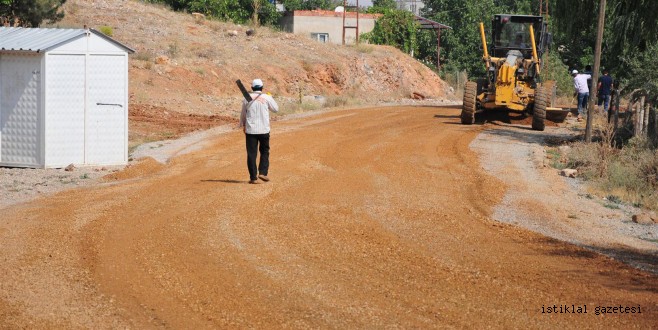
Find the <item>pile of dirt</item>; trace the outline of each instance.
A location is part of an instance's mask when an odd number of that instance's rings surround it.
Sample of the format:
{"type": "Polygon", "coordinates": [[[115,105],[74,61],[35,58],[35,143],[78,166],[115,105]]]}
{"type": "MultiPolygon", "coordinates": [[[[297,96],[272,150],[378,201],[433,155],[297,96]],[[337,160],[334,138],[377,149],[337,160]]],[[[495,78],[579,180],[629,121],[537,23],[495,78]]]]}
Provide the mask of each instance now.
{"type": "Polygon", "coordinates": [[[145,176],[143,175],[154,173],[164,168],[163,164],[150,157],[141,158],[139,162],[128,165],[125,169],[119,172],[115,172],[102,177],[103,181],[109,182],[130,179],[145,176]]]}
{"type": "Polygon", "coordinates": [[[229,123],[238,123],[236,118],[224,115],[201,115],[197,114],[176,112],[161,106],[156,106],[145,104],[133,104],[129,109],[129,139],[131,147],[143,144],[144,142],[166,140],[197,130],[203,130],[229,123]]]}
{"type": "Polygon", "coordinates": [[[65,18],[55,26],[65,28],[81,28],[86,25],[91,28],[110,27],[113,38],[134,49],[137,53],[130,55],[130,108],[138,109],[139,115],[131,111],[131,139],[146,141],[179,136],[183,132],[193,131],[229,118],[238,118],[241,96],[235,85],[235,80],[240,79],[247,82],[256,77],[265,80],[265,87],[281,103],[284,114],[287,109],[300,108],[299,101],[305,95],[323,95],[327,100],[328,106],[363,104],[398,101],[416,93],[436,100],[453,99],[454,95],[446,95],[447,85],[429,68],[393,47],[372,45],[342,46],[320,43],[307,37],[276,31],[266,27],[257,27],[255,35],[247,36],[246,31],[252,27],[204,19],[197,19],[191,14],[172,11],[165,6],[137,1],[109,0],[69,0],[64,6],[65,18]],[[197,116],[194,121],[171,122],[163,126],[150,125],[165,112],[171,114],[192,114],[197,116]]]}

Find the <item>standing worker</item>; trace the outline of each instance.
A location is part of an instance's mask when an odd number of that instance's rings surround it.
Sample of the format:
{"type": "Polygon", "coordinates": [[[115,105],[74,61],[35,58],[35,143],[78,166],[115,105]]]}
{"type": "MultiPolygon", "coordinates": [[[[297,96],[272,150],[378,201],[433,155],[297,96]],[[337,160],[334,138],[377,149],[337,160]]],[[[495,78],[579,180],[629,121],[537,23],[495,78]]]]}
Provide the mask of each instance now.
{"type": "Polygon", "coordinates": [[[574,84],[575,94],[577,94],[578,100],[578,121],[582,121],[582,120],[589,96],[589,88],[587,84],[588,79],[592,79],[590,74],[579,74],[577,70],[573,70],[572,73],[574,84]]]}
{"type": "Polygon", "coordinates": [[[263,94],[263,83],[261,79],[254,79],[252,83],[251,101],[243,100],[242,109],[240,119],[240,127],[242,127],[246,137],[247,165],[250,177],[249,184],[258,184],[258,178],[266,182],[270,180],[268,177],[269,161],[270,120],[269,115],[269,111],[278,112],[278,105],[274,99],[268,94],[263,94]],[[260,160],[257,168],[256,161],[258,152],[260,152],[260,160]]]}
{"type": "Polygon", "coordinates": [[[603,69],[603,76],[599,78],[597,89],[598,89],[598,104],[599,108],[603,103],[604,109],[604,113],[607,114],[608,112],[611,97],[611,93],[613,80],[609,73],[608,69],[603,69]]]}

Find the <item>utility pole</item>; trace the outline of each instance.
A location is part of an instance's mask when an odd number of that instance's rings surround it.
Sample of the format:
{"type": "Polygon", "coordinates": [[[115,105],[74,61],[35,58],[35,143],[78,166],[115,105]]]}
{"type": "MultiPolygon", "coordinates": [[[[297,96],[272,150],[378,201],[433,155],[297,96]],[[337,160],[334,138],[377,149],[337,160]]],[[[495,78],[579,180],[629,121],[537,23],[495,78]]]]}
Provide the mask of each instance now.
{"type": "Polygon", "coordinates": [[[596,105],[595,98],[598,82],[600,66],[601,53],[601,49],[604,27],[605,16],[606,0],[600,0],[597,34],[594,58],[594,66],[592,76],[592,82],[590,87],[590,96],[588,104],[588,113],[587,117],[585,138],[586,142],[591,142],[592,138],[592,119],[594,112],[594,106],[596,105]]]}
{"type": "MultiPolygon", "coordinates": [[[[539,16],[543,16],[544,20],[543,21],[547,24],[546,27],[546,33],[550,32],[549,31],[548,29],[549,27],[548,23],[549,21],[549,0],[545,0],[544,4],[544,0],[540,0],[539,9],[539,16]],[[544,6],[545,3],[545,8],[544,6]]],[[[548,68],[548,63],[549,59],[548,55],[550,47],[547,47],[544,52],[544,58],[543,67],[548,68]]]]}
{"type": "Polygon", "coordinates": [[[343,22],[342,45],[346,45],[346,29],[354,29],[356,30],[356,34],[355,41],[357,45],[359,42],[359,0],[356,0],[356,6],[348,6],[348,4],[347,0],[343,0],[343,22]],[[346,21],[347,9],[349,8],[356,8],[356,25],[352,26],[353,25],[346,25],[346,21]]]}

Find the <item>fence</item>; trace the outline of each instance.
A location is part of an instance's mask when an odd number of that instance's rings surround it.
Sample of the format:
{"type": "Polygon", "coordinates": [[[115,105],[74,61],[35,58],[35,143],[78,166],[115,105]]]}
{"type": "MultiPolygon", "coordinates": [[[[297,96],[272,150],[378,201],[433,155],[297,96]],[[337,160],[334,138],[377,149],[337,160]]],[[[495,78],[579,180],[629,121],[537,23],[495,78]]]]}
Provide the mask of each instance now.
{"type": "MultiPolygon", "coordinates": [[[[645,90],[634,90],[630,95],[628,106],[623,114],[623,119],[622,126],[631,128],[633,136],[645,136],[654,141],[658,141],[658,126],[656,102],[658,97],[650,97],[645,90]]],[[[613,90],[611,95],[610,110],[608,113],[608,122],[614,122],[614,132],[618,131],[620,119],[620,107],[621,99],[619,90],[613,90]]]]}

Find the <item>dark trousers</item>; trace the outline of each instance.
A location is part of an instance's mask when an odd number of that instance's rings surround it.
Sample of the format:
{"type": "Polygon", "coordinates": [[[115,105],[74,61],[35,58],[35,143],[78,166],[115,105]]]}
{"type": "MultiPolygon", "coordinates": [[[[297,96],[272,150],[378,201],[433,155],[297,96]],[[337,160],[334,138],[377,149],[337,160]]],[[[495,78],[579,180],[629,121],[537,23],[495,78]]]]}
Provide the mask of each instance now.
{"type": "Polygon", "coordinates": [[[247,165],[250,177],[250,180],[256,180],[258,173],[267,176],[269,165],[269,155],[270,145],[269,147],[270,133],[265,134],[246,134],[247,165]],[[260,151],[260,161],[257,168],[256,164],[257,154],[260,151]]]}
{"type": "Polygon", "coordinates": [[[578,115],[582,115],[580,116],[586,115],[585,111],[586,111],[589,97],[589,93],[578,93],[578,115]]]}

